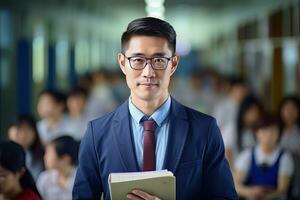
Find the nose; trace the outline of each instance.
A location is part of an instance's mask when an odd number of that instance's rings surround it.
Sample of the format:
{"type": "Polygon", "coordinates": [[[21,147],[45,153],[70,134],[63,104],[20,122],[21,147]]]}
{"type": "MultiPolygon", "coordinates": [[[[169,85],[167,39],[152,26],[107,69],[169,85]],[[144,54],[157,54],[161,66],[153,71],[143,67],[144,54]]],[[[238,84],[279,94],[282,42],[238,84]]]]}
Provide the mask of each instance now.
{"type": "Polygon", "coordinates": [[[151,61],[149,60],[148,59],[145,67],[142,72],[142,76],[146,78],[150,78],[155,77],[155,70],[153,69],[151,65],[151,61]]]}

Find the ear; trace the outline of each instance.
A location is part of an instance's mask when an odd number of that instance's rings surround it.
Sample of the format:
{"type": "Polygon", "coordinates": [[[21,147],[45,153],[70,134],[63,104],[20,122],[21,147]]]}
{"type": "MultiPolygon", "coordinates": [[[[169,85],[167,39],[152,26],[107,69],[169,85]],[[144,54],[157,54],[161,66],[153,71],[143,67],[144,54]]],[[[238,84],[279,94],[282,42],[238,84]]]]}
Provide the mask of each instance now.
{"type": "Polygon", "coordinates": [[[125,64],[126,60],[125,56],[121,53],[118,54],[118,59],[119,65],[123,73],[126,75],[126,71],[125,64]]]}
{"type": "Polygon", "coordinates": [[[179,61],[180,57],[177,55],[175,55],[175,56],[171,58],[171,74],[169,75],[174,75],[172,74],[176,71],[179,61]]]}

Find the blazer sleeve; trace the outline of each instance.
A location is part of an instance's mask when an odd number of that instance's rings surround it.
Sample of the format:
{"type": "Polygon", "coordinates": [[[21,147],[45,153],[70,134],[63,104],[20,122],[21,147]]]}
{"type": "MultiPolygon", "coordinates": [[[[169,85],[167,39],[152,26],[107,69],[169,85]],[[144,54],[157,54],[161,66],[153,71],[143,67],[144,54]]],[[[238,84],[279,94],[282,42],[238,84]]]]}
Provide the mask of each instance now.
{"type": "Polygon", "coordinates": [[[206,199],[238,199],[233,180],[229,165],[225,158],[225,154],[224,145],[220,131],[218,127],[215,119],[212,120],[209,128],[209,132],[208,136],[207,141],[204,165],[205,166],[204,179],[205,193],[206,199]]]}
{"type": "Polygon", "coordinates": [[[97,152],[95,147],[95,143],[93,130],[92,123],[90,122],[84,137],[81,142],[79,152],[79,159],[77,171],[72,194],[73,196],[73,200],[85,200],[100,199],[103,190],[99,168],[99,164],[97,152]]]}

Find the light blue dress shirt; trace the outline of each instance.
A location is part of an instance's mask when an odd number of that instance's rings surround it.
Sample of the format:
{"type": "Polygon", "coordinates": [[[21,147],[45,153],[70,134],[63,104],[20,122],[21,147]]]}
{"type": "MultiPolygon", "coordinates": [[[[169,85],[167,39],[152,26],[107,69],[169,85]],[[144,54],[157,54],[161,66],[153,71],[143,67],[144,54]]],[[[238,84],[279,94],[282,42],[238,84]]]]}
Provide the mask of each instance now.
{"type": "Polygon", "coordinates": [[[164,168],[163,167],[165,156],[167,146],[169,131],[169,113],[171,104],[171,100],[170,95],[167,100],[150,116],[147,116],[132,103],[131,99],[129,99],[129,109],[131,117],[131,128],[133,136],[134,143],[136,155],[138,163],[140,170],[144,169],[143,168],[143,143],[144,139],[143,130],[143,126],[142,122],[144,117],[147,119],[151,119],[155,121],[157,125],[155,132],[156,146],[156,151],[155,149],[156,157],[156,170],[160,170],[164,168]]]}

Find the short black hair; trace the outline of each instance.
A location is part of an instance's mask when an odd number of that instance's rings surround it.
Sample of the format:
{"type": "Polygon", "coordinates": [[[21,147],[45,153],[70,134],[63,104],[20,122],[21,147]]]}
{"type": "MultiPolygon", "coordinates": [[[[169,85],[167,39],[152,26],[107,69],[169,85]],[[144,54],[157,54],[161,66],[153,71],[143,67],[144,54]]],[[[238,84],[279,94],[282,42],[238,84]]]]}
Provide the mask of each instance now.
{"type": "Polygon", "coordinates": [[[272,126],[276,126],[278,128],[279,132],[278,139],[277,138],[277,143],[279,143],[282,135],[282,130],[280,126],[280,122],[278,117],[274,115],[270,114],[272,113],[266,113],[265,111],[261,117],[256,124],[254,129],[257,134],[257,132],[258,130],[267,128],[272,126]]]}
{"type": "Polygon", "coordinates": [[[232,88],[236,86],[246,86],[246,83],[244,79],[243,78],[232,75],[233,76],[230,76],[227,78],[231,87],[232,88]]]}
{"type": "Polygon", "coordinates": [[[141,35],[150,36],[155,36],[165,38],[168,42],[168,44],[173,53],[174,54],[176,50],[176,33],[173,27],[167,22],[163,20],[157,18],[151,17],[146,17],[142,18],[139,18],[134,20],[129,23],[126,30],[122,35],[121,42],[122,48],[122,52],[124,53],[126,46],[128,42],[131,38],[133,36],[143,36],[141,35]]]}
{"type": "Polygon", "coordinates": [[[56,103],[65,105],[66,99],[66,95],[62,92],[58,90],[50,89],[46,89],[42,91],[39,95],[40,98],[43,95],[49,95],[56,103]]]}
{"type": "Polygon", "coordinates": [[[53,140],[52,140],[50,144],[54,145],[55,150],[59,158],[65,155],[66,155],[70,156],[71,160],[71,164],[76,165],[77,165],[78,160],[78,156],[79,144],[76,140],[71,137],[71,136],[64,135],[59,137],[58,137],[53,140]]]}
{"type": "Polygon", "coordinates": [[[69,97],[82,97],[86,98],[88,97],[88,93],[86,89],[82,87],[76,86],[77,87],[73,87],[68,96],[69,97]]]}

